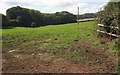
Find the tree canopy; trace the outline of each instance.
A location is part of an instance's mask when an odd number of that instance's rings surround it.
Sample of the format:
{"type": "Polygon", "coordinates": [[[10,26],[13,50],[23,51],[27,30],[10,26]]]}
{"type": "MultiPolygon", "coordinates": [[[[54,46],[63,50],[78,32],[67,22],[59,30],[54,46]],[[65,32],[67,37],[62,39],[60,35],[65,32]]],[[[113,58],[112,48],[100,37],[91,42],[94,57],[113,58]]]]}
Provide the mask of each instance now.
{"type": "Polygon", "coordinates": [[[8,21],[9,22],[3,21],[7,23],[6,26],[3,22],[3,27],[14,26],[15,26],[30,27],[35,24],[35,27],[47,25],[53,24],[57,24],[68,23],[76,22],[76,16],[71,13],[67,12],[68,11],[57,12],[52,14],[46,13],[41,13],[40,11],[32,9],[25,8],[19,7],[21,6],[17,6],[15,7],[9,8],[6,12],[6,16],[4,15],[8,21]]]}
{"type": "MultiPolygon", "coordinates": [[[[96,13],[86,13],[82,15],[79,15],[79,19],[92,18],[96,18],[96,16],[97,18],[96,13]]],[[[78,16],[78,15],[77,14],[77,16],[78,16]]]]}

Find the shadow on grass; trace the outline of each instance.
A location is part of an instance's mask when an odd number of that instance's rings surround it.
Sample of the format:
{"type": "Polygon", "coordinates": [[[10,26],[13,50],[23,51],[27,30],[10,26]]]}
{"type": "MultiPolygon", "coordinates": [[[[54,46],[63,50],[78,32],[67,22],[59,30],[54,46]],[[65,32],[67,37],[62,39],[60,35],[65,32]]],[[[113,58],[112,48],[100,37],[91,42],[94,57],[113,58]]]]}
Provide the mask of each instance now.
{"type": "Polygon", "coordinates": [[[16,27],[14,27],[1,27],[0,29],[12,29],[16,27]]]}
{"type": "Polygon", "coordinates": [[[16,26],[16,25],[5,27],[0,27],[0,29],[12,29],[16,27],[20,27],[31,28],[35,28],[48,26],[53,25],[58,25],[65,24],[74,23],[78,23],[76,22],[68,22],[70,23],[65,23],[53,24],[49,24],[43,25],[45,24],[36,26],[32,27],[28,26],[30,25],[26,26],[16,26]]]}
{"type": "Polygon", "coordinates": [[[21,27],[30,28],[37,28],[39,26],[35,27],[31,27],[19,26],[12,26],[8,27],[1,27],[0,29],[13,29],[17,27],[21,27]]]}

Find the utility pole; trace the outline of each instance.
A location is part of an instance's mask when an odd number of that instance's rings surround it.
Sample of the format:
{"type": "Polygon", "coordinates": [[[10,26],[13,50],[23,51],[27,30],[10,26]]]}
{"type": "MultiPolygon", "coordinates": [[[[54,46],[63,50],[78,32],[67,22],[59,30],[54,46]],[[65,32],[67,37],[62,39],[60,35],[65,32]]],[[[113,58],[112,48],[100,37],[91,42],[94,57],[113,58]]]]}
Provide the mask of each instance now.
{"type": "Polygon", "coordinates": [[[79,6],[78,9],[78,15],[77,20],[78,18],[77,22],[78,20],[78,26],[79,24],[79,6]]]}

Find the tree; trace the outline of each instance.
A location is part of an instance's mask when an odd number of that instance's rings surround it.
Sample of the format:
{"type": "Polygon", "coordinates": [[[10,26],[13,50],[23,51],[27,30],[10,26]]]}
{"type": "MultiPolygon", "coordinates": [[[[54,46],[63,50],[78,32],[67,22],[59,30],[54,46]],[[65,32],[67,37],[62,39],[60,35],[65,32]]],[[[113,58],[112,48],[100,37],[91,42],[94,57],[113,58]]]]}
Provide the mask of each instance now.
{"type": "Polygon", "coordinates": [[[0,14],[0,15],[2,18],[2,27],[5,28],[3,27],[8,27],[9,25],[8,24],[8,20],[6,16],[2,14],[0,14]]]}
{"type": "Polygon", "coordinates": [[[6,15],[10,22],[9,21],[10,25],[19,26],[27,27],[31,27],[31,23],[32,25],[34,21],[36,27],[41,26],[53,24],[58,24],[69,23],[76,22],[76,16],[71,13],[70,13],[66,11],[59,12],[50,14],[45,13],[41,13],[40,11],[32,9],[23,8],[19,6],[10,8],[6,11],[6,15]],[[10,23],[15,23],[13,24],[10,23]],[[17,25],[14,25],[15,24],[17,25]]]}
{"type": "Polygon", "coordinates": [[[76,22],[76,16],[66,11],[61,11],[63,12],[56,12],[55,15],[58,22],[59,23],[69,23],[76,22]]]}
{"type": "Polygon", "coordinates": [[[29,27],[31,23],[33,20],[33,19],[30,13],[29,14],[29,9],[23,8],[19,6],[15,7],[13,7],[8,9],[6,12],[7,16],[10,20],[15,19],[16,19],[20,16],[22,20],[22,22],[20,23],[24,24],[20,26],[22,26],[29,27]]]}
{"type": "Polygon", "coordinates": [[[29,11],[32,17],[34,22],[35,22],[37,26],[41,26],[44,25],[44,22],[42,13],[39,11],[31,9],[30,11],[29,11]]]}
{"type": "MultiPolygon", "coordinates": [[[[80,20],[81,19],[90,18],[96,18],[97,17],[95,13],[86,13],[82,15],[79,15],[80,20]]],[[[76,16],[78,16],[77,14],[76,16]]]]}

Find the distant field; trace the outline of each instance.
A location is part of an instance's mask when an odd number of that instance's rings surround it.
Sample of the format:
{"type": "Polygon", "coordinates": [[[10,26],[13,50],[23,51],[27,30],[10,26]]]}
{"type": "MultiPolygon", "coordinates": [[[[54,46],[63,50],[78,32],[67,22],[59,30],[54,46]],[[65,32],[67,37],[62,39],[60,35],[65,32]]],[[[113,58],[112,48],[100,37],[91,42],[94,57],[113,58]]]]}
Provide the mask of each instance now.
{"type": "Polygon", "coordinates": [[[5,29],[1,30],[3,34],[2,33],[3,39],[3,71],[6,72],[74,72],[87,73],[100,72],[104,73],[108,72],[111,73],[116,72],[117,65],[117,57],[114,53],[110,52],[112,51],[111,45],[113,45],[113,43],[107,42],[109,43],[103,42],[108,39],[104,38],[104,39],[97,38],[96,26],[96,22],[94,21],[90,21],[88,22],[82,22],[78,25],[77,23],[64,24],[58,25],[52,25],[36,28],[30,28],[18,27],[9,29],[5,29]]]}

